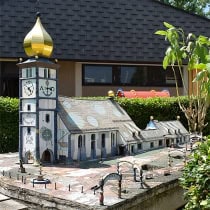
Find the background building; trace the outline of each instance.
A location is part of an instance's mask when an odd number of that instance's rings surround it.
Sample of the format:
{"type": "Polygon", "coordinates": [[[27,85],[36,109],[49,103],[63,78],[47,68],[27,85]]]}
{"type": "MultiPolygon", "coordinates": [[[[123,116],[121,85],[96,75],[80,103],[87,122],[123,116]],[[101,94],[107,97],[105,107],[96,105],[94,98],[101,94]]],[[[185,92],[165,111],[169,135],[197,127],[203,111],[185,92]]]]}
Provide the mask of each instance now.
{"type": "MultiPolygon", "coordinates": [[[[187,32],[193,32],[197,34],[210,35],[210,20],[184,11],[159,2],[154,0],[133,0],[129,1],[125,0],[121,0],[117,1],[113,0],[84,0],[80,1],[70,0],[66,1],[48,0],[37,1],[35,0],[22,0],[17,2],[13,0],[6,1],[1,1],[0,16],[0,95],[5,96],[18,96],[18,69],[16,66],[19,57],[26,59],[22,46],[22,40],[34,23],[36,11],[40,11],[43,15],[42,21],[46,29],[51,35],[54,41],[54,50],[52,58],[57,59],[60,66],[58,77],[60,82],[59,87],[59,94],[69,96],[91,96],[106,95],[107,91],[111,89],[115,91],[121,86],[124,90],[129,90],[133,89],[138,90],[169,90],[170,95],[175,95],[175,84],[173,75],[171,71],[164,71],[162,68],[162,61],[167,44],[161,38],[153,33],[163,27],[163,22],[166,21],[176,26],[182,27],[187,32]]],[[[185,79],[187,82],[190,77],[186,72],[185,79]]],[[[182,90],[182,85],[179,80],[180,89],[182,90]]],[[[182,94],[187,94],[183,90],[182,94]]]]}

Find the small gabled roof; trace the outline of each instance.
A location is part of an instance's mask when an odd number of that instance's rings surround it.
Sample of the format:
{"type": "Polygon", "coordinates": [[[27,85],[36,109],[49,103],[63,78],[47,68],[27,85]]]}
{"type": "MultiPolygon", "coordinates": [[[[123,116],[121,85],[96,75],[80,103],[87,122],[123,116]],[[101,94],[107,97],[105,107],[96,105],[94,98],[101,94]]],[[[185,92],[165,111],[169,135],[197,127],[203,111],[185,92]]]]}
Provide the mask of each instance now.
{"type": "Polygon", "coordinates": [[[153,140],[164,139],[164,134],[163,130],[159,129],[152,129],[148,130],[143,130],[141,131],[141,135],[144,140],[145,141],[149,141],[153,140]]]}
{"type": "Polygon", "coordinates": [[[58,113],[61,119],[70,133],[76,133],[99,132],[104,131],[117,130],[125,142],[134,141],[141,138],[136,137],[140,130],[121,106],[118,103],[111,99],[104,100],[82,99],[78,99],[66,97],[59,97],[59,109],[58,113]],[[136,134],[136,136],[133,136],[134,131],[136,134]]]}
{"type": "Polygon", "coordinates": [[[149,141],[153,140],[162,139],[165,137],[175,138],[180,135],[186,136],[184,135],[189,135],[189,133],[185,128],[180,121],[177,120],[165,121],[150,120],[145,129],[141,131],[141,135],[144,140],[145,141],[149,141]]]}
{"type": "Polygon", "coordinates": [[[62,1],[56,0],[43,0],[39,1],[33,0],[23,0],[19,1],[9,0],[1,1],[0,12],[0,58],[13,58],[26,57],[23,48],[23,39],[35,22],[35,15],[37,11],[41,12],[41,16],[42,24],[51,36],[54,42],[54,51],[53,57],[62,60],[89,61],[114,62],[153,63],[162,61],[167,44],[162,37],[153,34],[154,32],[163,28],[163,22],[166,21],[189,32],[202,34],[206,36],[210,36],[210,20],[184,11],[159,2],[154,0],[71,0],[62,1]]]}
{"type": "Polygon", "coordinates": [[[179,120],[172,120],[170,121],[154,121],[154,123],[158,129],[161,129],[165,134],[166,135],[188,135],[189,133],[183,125],[179,120]]]}

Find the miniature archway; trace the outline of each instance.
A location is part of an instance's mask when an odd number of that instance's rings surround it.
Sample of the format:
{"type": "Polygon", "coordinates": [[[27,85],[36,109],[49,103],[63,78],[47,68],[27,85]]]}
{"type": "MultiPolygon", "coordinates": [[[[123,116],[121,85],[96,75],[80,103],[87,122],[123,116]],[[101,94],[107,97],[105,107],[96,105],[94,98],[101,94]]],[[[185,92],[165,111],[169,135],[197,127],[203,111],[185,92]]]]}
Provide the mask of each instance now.
{"type": "Polygon", "coordinates": [[[122,175],[118,173],[111,173],[107,175],[102,178],[99,183],[99,187],[97,187],[101,189],[99,201],[100,203],[100,205],[104,205],[104,186],[108,180],[117,180],[118,182],[118,198],[121,198],[121,187],[122,175]]]}
{"type": "Polygon", "coordinates": [[[25,162],[27,164],[29,161],[30,160],[34,159],[33,158],[32,153],[29,149],[25,154],[24,160],[24,164],[25,162]]]}
{"type": "Polygon", "coordinates": [[[53,152],[51,150],[47,149],[42,153],[42,157],[41,160],[42,162],[51,163],[53,162],[53,152]]]}
{"type": "Polygon", "coordinates": [[[121,172],[120,167],[123,165],[129,165],[133,171],[133,178],[135,182],[142,182],[143,174],[143,172],[142,167],[135,163],[135,161],[131,162],[131,161],[122,160],[122,161],[117,162],[117,172],[121,174],[123,173],[121,172]],[[137,180],[137,171],[138,173],[139,180],[137,180]]]}
{"type": "Polygon", "coordinates": [[[169,149],[168,152],[168,166],[171,167],[172,165],[173,159],[183,159],[184,166],[186,164],[187,158],[186,153],[186,149],[180,149],[182,150],[178,149],[169,149]]]}

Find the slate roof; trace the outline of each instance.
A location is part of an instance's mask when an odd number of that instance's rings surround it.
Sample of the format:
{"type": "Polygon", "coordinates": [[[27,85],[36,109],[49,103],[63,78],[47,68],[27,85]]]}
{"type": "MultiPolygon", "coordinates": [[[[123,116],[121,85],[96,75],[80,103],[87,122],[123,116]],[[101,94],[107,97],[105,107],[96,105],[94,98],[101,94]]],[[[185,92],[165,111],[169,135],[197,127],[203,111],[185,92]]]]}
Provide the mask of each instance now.
{"type": "Polygon", "coordinates": [[[124,110],[113,100],[99,100],[77,99],[66,97],[59,97],[59,115],[66,127],[70,133],[75,133],[80,134],[78,133],[93,132],[98,132],[114,130],[119,130],[121,136],[124,141],[124,143],[132,141],[140,141],[140,138],[136,136],[133,138],[133,131],[137,134],[140,130],[135,124],[124,110]]]}
{"type": "Polygon", "coordinates": [[[185,128],[180,121],[176,120],[166,121],[159,121],[153,120],[155,121],[150,121],[147,125],[146,129],[141,131],[141,136],[144,140],[145,141],[149,141],[153,140],[162,139],[165,137],[176,138],[180,135],[181,136],[185,136],[189,135],[189,133],[185,128]]]}
{"type": "Polygon", "coordinates": [[[23,40],[25,36],[35,23],[35,13],[39,10],[42,14],[41,19],[45,28],[52,37],[54,41],[54,52],[53,57],[62,60],[96,61],[123,62],[161,62],[165,51],[166,45],[162,37],[153,34],[155,31],[163,28],[163,21],[182,27],[190,32],[194,32],[208,36],[210,36],[210,20],[183,11],[164,4],[154,0],[72,0],[65,1],[51,0],[40,0],[37,6],[37,0],[21,0],[17,1],[11,0],[1,0],[0,13],[0,58],[9,58],[26,57],[22,45],[23,40]]]}

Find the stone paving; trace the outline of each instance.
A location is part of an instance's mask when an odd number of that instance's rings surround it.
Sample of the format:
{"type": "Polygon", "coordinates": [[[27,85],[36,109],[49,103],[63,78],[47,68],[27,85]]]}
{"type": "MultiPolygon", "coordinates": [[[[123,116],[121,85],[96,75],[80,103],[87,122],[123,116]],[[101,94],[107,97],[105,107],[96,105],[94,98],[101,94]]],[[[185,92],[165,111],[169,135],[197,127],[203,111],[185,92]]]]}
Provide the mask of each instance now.
{"type": "MultiPolygon", "coordinates": [[[[173,165],[170,169],[172,175],[168,176],[164,176],[165,169],[168,169],[168,148],[155,150],[133,156],[117,157],[114,159],[110,159],[102,161],[91,161],[76,163],[69,165],[60,164],[56,165],[45,165],[41,168],[44,177],[50,180],[51,184],[36,184],[33,186],[31,179],[36,178],[40,171],[40,167],[37,167],[32,164],[23,164],[27,172],[21,174],[19,171],[18,153],[0,154],[0,177],[5,179],[12,184],[20,187],[29,189],[34,191],[41,192],[53,197],[63,198],[90,206],[99,206],[99,190],[95,192],[91,189],[93,186],[98,185],[102,177],[110,173],[116,173],[117,169],[116,165],[117,161],[128,161],[135,162],[135,164],[140,166],[146,164],[152,166],[151,170],[144,171],[144,175],[145,186],[153,187],[167,180],[183,167],[183,160],[178,159],[174,159],[173,165]],[[146,174],[151,172],[153,175],[153,179],[145,180],[146,174]]],[[[133,182],[133,171],[131,167],[125,164],[121,168],[122,178],[123,176],[122,185],[122,198],[118,198],[118,182],[115,180],[111,180],[107,182],[104,188],[104,204],[107,206],[113,205],[117,203],[146,189],[140,189],[140,182],[133,182]]]]}

